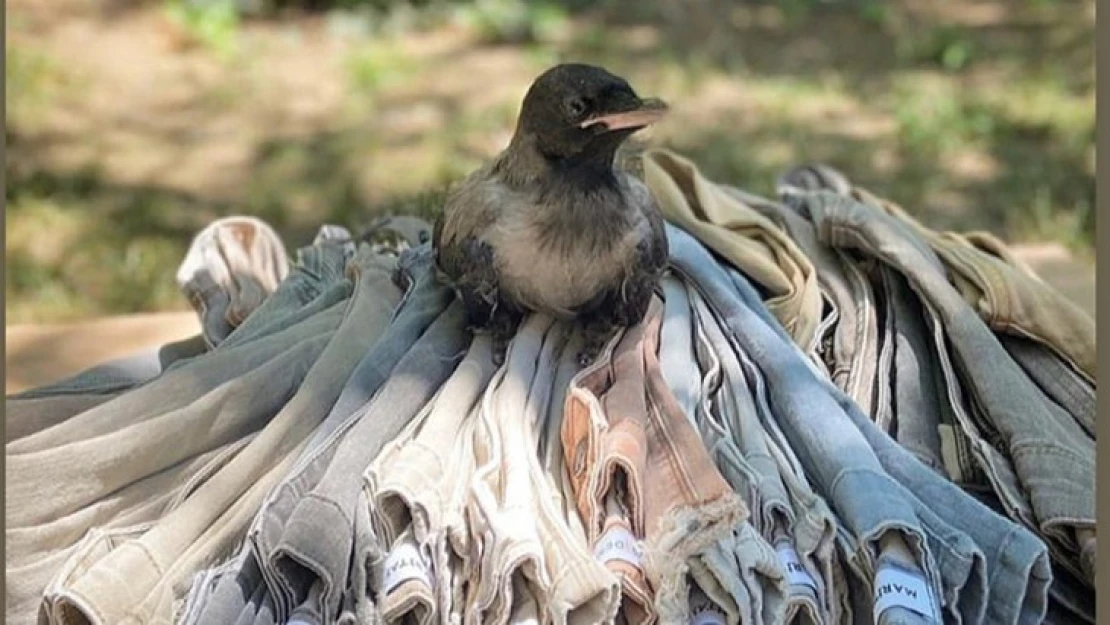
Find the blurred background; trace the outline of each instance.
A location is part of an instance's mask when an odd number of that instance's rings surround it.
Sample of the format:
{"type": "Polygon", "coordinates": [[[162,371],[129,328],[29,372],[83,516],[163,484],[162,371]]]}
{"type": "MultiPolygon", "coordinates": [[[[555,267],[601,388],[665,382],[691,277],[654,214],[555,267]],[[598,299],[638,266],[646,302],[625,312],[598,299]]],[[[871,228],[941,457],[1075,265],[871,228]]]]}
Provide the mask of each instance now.
{"type": "Polygon", "coordinates": [[[642,135],[643,142],[668,146],[694,159],[714,179],[768,195],[783,168],[804,161],[827,161],[873,191],[894,199],[934,228],[991,230],[1013,243],[1040,245],[1093,272],[1095,165],[1094,0],[742,0],[579,0],[563,3],[516,0],[11,0],[7,1],[6,323],[70,322],[126,313],[189,309],[173,278],[192,235],[217,216],[238,213],[259,216],[278,228],[291,252],[327,221],[357,230],[382,213],[435,214],[443,188],[498,151],[508,140],[522,96],[533,77],[557,61],[596,62],[626,77],[640,93],[664,96],[674,107],[671,119],[642,135]]]}

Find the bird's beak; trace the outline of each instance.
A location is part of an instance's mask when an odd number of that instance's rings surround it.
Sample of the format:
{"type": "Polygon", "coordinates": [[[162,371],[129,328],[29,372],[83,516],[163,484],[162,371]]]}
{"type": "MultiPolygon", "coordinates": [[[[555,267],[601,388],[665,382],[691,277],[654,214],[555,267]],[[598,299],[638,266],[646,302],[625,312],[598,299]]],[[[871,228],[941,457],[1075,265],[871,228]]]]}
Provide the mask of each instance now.
{"type": "Polygon", "coordinates": [[[663,118],[668,113],[668,106],[662,100],[655,98],[638,99],[633,108],[621,111],[602,114],[591,117],[580,124],[580,128],[595,128],[608,132],[625,129],[640,128],[653,124],[663,118]]]}

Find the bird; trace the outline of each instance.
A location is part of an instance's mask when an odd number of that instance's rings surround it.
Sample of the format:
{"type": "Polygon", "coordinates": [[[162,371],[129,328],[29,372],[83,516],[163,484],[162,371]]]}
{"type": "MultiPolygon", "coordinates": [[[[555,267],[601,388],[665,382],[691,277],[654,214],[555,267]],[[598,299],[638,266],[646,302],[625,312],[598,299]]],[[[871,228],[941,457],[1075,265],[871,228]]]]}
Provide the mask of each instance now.
{"type": "Polygon", "coordinates": [[[664,221],[653,195],[642,181],[616,165],[617,150],[634,133],[663,119],[670,108],[661,98],[639,97],[627,80],[595,65],[563,62],[539,74],[524,95],[513,136],[502,151],[451,188],[433,227],[432,240],[437,276],[452,286],[462,305],[470,331],[490,334],[495,363],[503,364],[508,345],[526,314],[539,312],[580,324],[584,341],[576,359],[582,367],[590,364],[619,329],[636,325],[643,320],[667,263],[668,249],[664,221]]]}

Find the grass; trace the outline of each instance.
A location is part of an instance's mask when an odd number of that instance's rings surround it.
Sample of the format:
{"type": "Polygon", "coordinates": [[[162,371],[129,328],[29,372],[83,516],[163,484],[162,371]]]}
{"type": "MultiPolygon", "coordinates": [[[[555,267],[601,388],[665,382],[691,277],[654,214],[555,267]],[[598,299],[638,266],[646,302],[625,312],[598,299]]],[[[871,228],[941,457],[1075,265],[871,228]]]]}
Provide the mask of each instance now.
{"type": "Polygon", "coordinates": [[[434,217],[446,185],[466,174],[502,146],[511,131],[523,89],[534,74],[560,59],[598,62],[629,78],[641,92],[662,95],[674,104],[673,118],[646,137],[693,157],[710,177],[768,195],[782,169],[803,161],[826,161],[874,191],[896,200],[935,228],[991,230],[1012,241],[1059,241],[1087,259],[1094,254],[1094,97],[1091,2],[1055,0],[1007,4],[998,15],[961,11],[962,1],[922,15],[905,2],[839,4],[804,0],[694,5],[613,0],[567,4],[502,0],[416,3],[399,9],[351,0],[322,17],[292,14],[260,21],[238,16],[228,0],[170,0],[165,4],[132,10],[161,14],[196,43],[191,48],[151,48],[125,63],[183,63],[223,77],[180,85],[185,96],[141,113],[165,124],[122,122],[134,102],[105,88],[103,71],[42,42],[13,7],[6,80],[9,94],[6,281],[8,323],[69,320],[106,314],[186,308],[172,278],[192,235],[217,215],[254,214],[274,224],[292,248],[308,242],[321,222],[339,223],[357,230],[379,214],[402,212],[434,217]],[[177,173],[197,150],[218,148],[247,155],[227,166],[213,164],[188,180],[177,173]],[[169,165],[141,177],[133,172],[160,158],[169,165]],[[207,177],[231,172],[222,189],[207,177]],[[276,78],[297,78],[292,87],[279,87],[276,78]]]}

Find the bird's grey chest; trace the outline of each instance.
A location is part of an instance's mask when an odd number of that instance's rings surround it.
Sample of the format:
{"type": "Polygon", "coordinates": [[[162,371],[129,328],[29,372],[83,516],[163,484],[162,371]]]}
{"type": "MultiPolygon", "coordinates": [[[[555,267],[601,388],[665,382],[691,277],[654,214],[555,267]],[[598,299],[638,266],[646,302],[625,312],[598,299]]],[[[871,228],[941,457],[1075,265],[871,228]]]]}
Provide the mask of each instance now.
{"type": "Polygon", "coordinates": [[[495,249],[501,286],[507,295],[525,306],[559,315],[570,315],[573,309],[589,301],[602,290],[622,280],[634,255],[638,240],[636,223],[631,219],[616,220],[611,217],[606,232],[598,231],[598,224],[569,212],[554,221],[533,210],[510,211],[487,235],[487,240],[495,249]]]}

